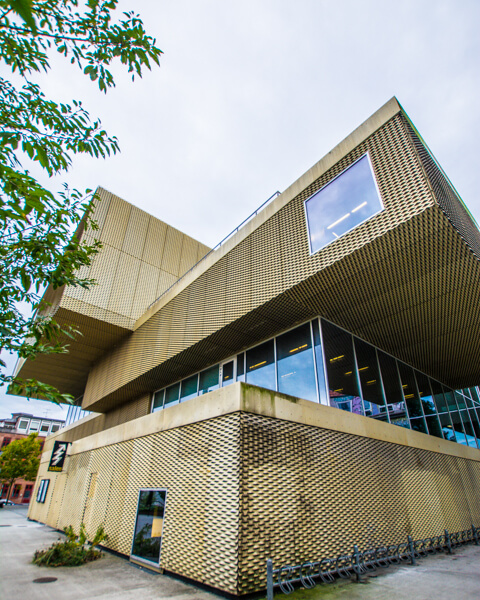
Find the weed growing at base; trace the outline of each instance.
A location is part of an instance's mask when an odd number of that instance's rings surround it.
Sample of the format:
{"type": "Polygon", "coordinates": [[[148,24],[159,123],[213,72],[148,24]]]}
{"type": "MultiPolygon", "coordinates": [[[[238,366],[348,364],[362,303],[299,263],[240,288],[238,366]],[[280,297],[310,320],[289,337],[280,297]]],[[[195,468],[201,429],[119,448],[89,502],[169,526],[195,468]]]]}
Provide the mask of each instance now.
{"type": "Polygon", "coordinates": [[[96,560],[102,556],[102,552],[94,547],[99,544],[107,538],[102,525],[98,527],[92,542],[88,542],[84,524],[82,523],[80,527],[80,531],[78,537],[75,533],[71,525],[63,529],[68,539],[53,543],[50,547],[45,550],[36,550],[31,563],[41,566],[57,567],[62,566],[78,566],[96,560]]]}

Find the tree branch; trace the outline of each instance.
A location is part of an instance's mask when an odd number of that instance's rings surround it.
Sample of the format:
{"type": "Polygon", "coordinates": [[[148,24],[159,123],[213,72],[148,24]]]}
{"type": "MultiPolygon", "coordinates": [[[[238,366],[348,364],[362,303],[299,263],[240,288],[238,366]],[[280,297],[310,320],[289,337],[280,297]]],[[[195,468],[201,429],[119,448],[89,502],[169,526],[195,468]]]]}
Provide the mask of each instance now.
{"type": "MultiPolygon", "coordinates": [[[[93,40],[90,38],[85,38],[68,36],[61,34],[53,34],[43,31],[37,30],[36,36],[46,37],[61,41],[83,42],[95,46],[113,46],[122,45],[124,48],[134,44],[131,42],[124,42],[120,45],[118,41],[108,41],[102,42],[93,40]]],[[[13,25],[0,23],[0,28],[12,30],[23,35],[31,36],[32,32],[31,30],[18,27],[13,25]]]]}

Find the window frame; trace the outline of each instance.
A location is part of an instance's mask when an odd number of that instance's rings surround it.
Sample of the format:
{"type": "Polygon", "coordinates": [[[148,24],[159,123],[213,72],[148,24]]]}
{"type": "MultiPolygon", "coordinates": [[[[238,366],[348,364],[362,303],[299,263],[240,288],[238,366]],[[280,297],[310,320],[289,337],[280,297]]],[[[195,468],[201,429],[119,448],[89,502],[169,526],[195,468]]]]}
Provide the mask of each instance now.
{"type": "Polygon", "coordinates": [[[305,221],[307,232],[308,243],[310,256],[312,256],[323,250],[331,244],[337,241],[358,227],[359,227],[385,210],[385,205],[382,198],[370,155],[368,150],[355,160],[338,174],[326,183],[303,201],[305,221]],[[312,247],[310,232],[310,224],[307,209],[307,203],[336,180],[343,175],[364,157],[367,157],[368,162],[374,185],[381,208],[372,215],[354,225],[343,233],[337,238],[330,241],[313,252],[312,247]]]}
{"type": "Polygon", "coordinates": [[[158,568],[160,564],[161,558],[163,534],[163,529],[165,526],[166,513],[167,509],[168,491],[167,487],[150,487],[146,488],[138,488],[137,504],[135,516],[134,527],[130,552],[130,557],[133,561],[142,563],[146,566],[150,565],[150,567],[154,566],[158,568]],[[137,524],[138,515],[140,503],[140,493],[150,491],[165,492],[165,498],[163,522],[162,534],[160,544],[160,548],[158,562],[156,562],[146,559],[135,554],[133,554],[133,550],[135,542],[135,531],[137,524]]]}

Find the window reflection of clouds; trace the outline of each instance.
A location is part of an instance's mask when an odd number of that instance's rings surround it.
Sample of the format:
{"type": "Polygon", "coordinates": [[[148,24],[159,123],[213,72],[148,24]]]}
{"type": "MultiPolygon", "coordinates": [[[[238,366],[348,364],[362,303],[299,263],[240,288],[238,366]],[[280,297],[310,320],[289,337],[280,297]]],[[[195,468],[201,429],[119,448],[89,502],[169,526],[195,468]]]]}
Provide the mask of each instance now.
{"type": "Polygon", "coordinates": [[[311,252],[315,253],[323,247],[341,236],[383,209],[374,178],[368,155],[364,155],[305,202],[310,240],[311,252]]]}
{"type": "Polygon", "coordinates": [[[453,391],[374,346],[324,319],[314,319],[243,352],[223,363],[221,371],[218,364],[154,393],[152,412],[240,380],[254,385],[316,402],[319,394],[321,403],[347,411],[381,420],[474,447],[480,437],[480,410],[477,406],[478,392],[474,389],[453,391]],[[197,392],[197,376],[199,383],[197,392]]]}

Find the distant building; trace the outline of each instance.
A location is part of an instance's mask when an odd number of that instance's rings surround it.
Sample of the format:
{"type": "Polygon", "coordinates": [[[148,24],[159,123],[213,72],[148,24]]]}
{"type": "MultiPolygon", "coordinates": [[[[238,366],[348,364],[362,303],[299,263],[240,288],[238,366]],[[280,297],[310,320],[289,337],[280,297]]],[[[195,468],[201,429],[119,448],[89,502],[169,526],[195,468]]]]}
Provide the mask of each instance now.
{"type": "MultiPolygon", "coordinates": [[[[11,442],[18,439],[26,438],[31,433],[37,433],[43,450],[44,439],[49,435],[58,432],[61,428],[65,426],[65,421],[36,416],[26,413],[12,413],[11,418],[4,419],[0,419],[0,453],[11,442]]],[[[29,504],[34,482],[17,479],[10,493],[9,499],[16,503],[29,504]]],[[[6,499],[8,492],[8,483],[1,484],[0,499],[6,499]]]]}

